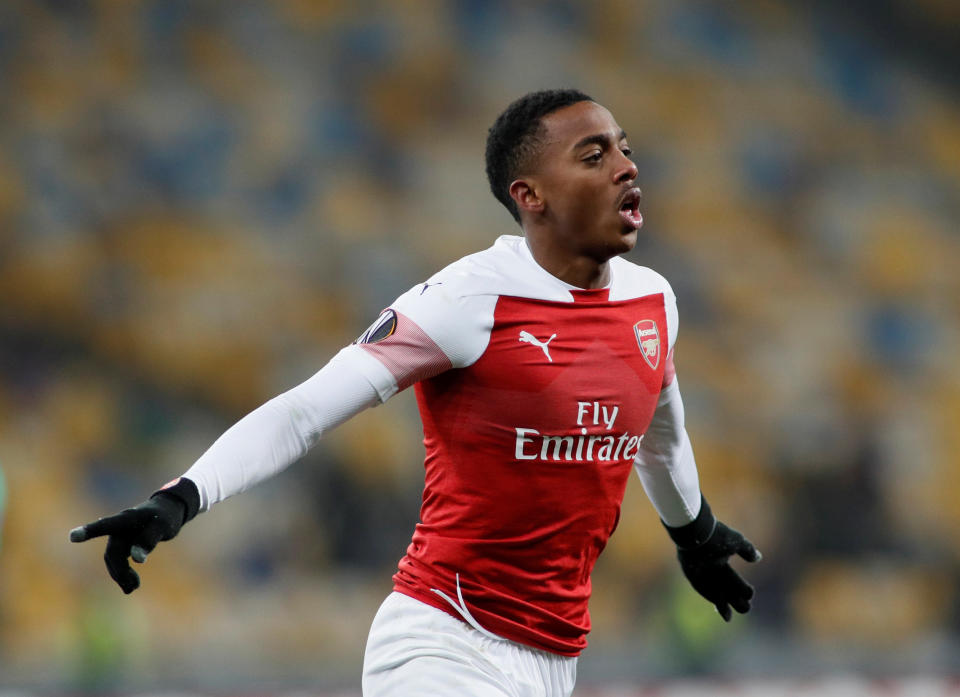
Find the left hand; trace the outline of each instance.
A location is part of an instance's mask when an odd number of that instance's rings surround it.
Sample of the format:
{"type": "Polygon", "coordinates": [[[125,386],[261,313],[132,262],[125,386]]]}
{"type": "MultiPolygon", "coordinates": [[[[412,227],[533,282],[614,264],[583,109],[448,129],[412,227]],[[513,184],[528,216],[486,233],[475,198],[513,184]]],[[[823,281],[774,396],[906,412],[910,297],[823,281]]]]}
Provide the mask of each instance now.
{"type": "Polygon", "coordinates": [[[754,589],[729,564],[730,557],[735,554],[752,563],[761,560],[762,556],[755,546],[740,533],[717,521],[713,532],[705,542],[694,548],[678,548],[678,556],[682,570],[695,590],[714,605],[723,619],[729,623],[732,616],[731,607],[739,613],[744,614],[750,610],[754,589]]]}

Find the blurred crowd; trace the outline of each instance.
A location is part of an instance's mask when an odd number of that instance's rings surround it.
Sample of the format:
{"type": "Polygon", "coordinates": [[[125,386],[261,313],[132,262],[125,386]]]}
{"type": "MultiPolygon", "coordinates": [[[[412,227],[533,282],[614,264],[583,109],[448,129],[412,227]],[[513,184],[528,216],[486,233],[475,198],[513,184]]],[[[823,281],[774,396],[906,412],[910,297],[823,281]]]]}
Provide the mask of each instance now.
{"type": "MultiPolygon", "coordinates": [[[[575,85],[608,107],[628,133],[644,192],[644,230],[631,259],[664,273],[677,293],[681,320],[675,360],[704,490],[717,514],[757,542],[765,561],[746,571],[759,590],[754,612],[726,627],[683,582],[665,534],[637,482],[630,483],[621,524],[594,575],[592,646],[581,663],[586,675],[759,674],[843,669],[957,672],[960,641],[960,233],[960,89],[906,62],[821,9],[782,0],[718,3],[684,0],[396,1],[16,0],[0,4],[0,679],[92,685],[141,680],[317,679],[316,674],[356,676],[366,630],[417,519],[422,479],[420,427],[410,392],[346,424],[283,475],[200,516],[141,569],[145,587],[124,599],[103,570],[98,542],[69,546],[68,529],[137,502],[188,467],[225,428],[263,401],[309,377],[402,292],[453,260],[519,230],[489,192],[483,170],[485,131],[508,102],[531,89],[575,85]]],[[[920,4],[935,22],[958,22],[949,2],[920,4]]]]}

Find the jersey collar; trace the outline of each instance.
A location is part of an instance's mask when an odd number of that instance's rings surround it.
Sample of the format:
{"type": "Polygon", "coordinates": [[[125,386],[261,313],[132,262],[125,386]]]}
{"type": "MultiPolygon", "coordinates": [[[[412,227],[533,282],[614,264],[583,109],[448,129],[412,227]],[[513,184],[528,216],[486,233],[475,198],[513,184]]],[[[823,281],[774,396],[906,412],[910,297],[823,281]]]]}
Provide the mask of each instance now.
{"type": "Polygon", "coordinates": [[[507,237],[513,237],[517,242],[515,246],[520,256],[531,266],[538,275],[547,279],[558,287],[568,291],[575,302],[594,301],[604,301],[608,299],[613,280],[613,264],[610,265],[610,283],[599,289],[585,289],[569,284],[555,276],[538,264],[530,249],[526,238],[521,236],[503,236],[507,237]]]}

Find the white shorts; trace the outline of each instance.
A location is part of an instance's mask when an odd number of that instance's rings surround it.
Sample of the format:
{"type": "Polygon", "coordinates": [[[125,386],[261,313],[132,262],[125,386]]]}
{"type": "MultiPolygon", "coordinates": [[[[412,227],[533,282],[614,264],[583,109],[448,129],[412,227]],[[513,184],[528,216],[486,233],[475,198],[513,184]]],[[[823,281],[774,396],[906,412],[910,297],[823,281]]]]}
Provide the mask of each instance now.
{"type": "Polygon", "coordinates": [[[444,612],[398,592],[393,592],[383,602],[372,623],[365,652],[362,683],[363,697],[414,697],[451,695],[457,697],[570,697],[575,683],[577,658],[558,655],[502,639],[490,638],[468,624],[444,612]]]}

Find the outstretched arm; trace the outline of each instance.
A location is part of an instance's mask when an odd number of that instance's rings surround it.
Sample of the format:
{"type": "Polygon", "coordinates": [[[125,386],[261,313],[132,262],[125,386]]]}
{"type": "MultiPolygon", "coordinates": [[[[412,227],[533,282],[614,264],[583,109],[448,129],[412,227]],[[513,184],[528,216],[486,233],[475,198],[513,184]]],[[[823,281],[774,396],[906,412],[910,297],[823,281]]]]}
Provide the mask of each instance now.
{"type": "Polygon", "coordinates": [[[182,526],[202,510],[279,472],[298,459],[325,433],[365,409],[379,403],[382,397],[366,376],[387,370],[355,345],[342,350],[321,370],[302,384],[272,399],[246,416],[225,432],[183,476],[156,492],[145,503],[71,530],[70,541],[81,542],[100,536],[108,536],[104,558],[109,573],[126,594],[140,586],[139,575],[130,567],[129,558],[141,564],[159,542],[174,538],[182,526]]]}
{"type": "Polygon", "coordinates": [[[200,511],[206,511],[214,504],[243,491],[280,472],[303,456],[323,435],[362,411],[380,403],[380,396],[367,377],[371,370],[385,371],[380,364],[354,344],[342,350],[322,369],[303,383],[265,403],[232,426],[185,472],[184,477],[195,482],[200,493],[200,511]]]}
{"type": "Polygon", "coordinates": [[[158,542],[170,539],[197,513],[276,474],[304,455],[325,433],[367,408],[378,404],[417,381],[427,379],[453,367],[463,367],[479,357],[485,347],[492,321],[492,301],[488,296],[464,297],[456,291],[456,277],[417,286],[400,296],[355,343],[341,350],[326,366],[308,380],[262,405],[227,430],[183,475],[139,506],[70,531],[70,539],[75,542],[108,535],[106,562],[110,574],[127,594],[139,586],[139,579],[127,559],[142,563],[158,542]]]}

